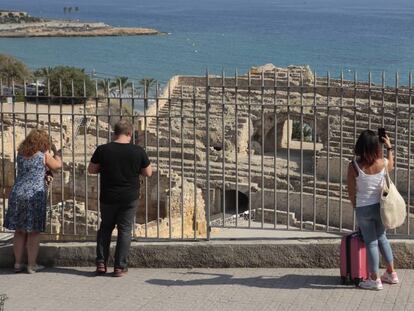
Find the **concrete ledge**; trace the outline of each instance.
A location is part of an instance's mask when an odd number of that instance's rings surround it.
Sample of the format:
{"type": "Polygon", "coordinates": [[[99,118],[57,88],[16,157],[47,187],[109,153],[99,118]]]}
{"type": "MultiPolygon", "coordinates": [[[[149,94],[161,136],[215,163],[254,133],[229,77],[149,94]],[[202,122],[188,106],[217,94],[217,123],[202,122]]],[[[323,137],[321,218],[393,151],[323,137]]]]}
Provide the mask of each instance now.
{"type": "MultiPolygon", "coordinates": [[[[339,239],[327,239],[325,240],[264,240],[242,241],[176,242],[136,242],[132,243],[129,261],[130,267],[161,268],[178,268],[209,267],[214,268],[249,267],[298,268],[339,268],[339,239]]],[[[82,243],[42,243],[39,258],[39,263],[49,266],[94,266],[95,252],[95,244],[88,242],[82,243]]],[[[396,268],[414,269],[414,240],[392,240],[391,243],[394,253],[396,268]]],[[[13,264],[12,245],[0,246],[0,268],[11,267],[13,264]]]]}

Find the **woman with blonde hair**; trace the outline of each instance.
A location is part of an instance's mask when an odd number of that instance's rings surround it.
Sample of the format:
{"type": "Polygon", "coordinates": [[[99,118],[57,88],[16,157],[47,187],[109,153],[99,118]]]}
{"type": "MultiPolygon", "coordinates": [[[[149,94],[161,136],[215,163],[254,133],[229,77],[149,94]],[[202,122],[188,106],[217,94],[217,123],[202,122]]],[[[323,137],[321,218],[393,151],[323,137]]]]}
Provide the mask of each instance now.
{"type": "Polygon", "coordinates": [[[385,229],[380,216],[380,199],[386,170],[392,171],[394,164],[390,140],[384,131],[384,136],[380,138],[376,133],[370,130],[365,130],[360,135],[355,146],[355,150],[356,160],[352,161],[348,169],[348,178],[347,178],[349,198],[354,208],[356,208],[356,215],[359,227],[367,249],[368,265],[370,275],[368,279],[361,282],[359,286],[364,289],[381,290],[383,287],[382,283],[394,284],[398,283],[398,277],[394,267],[392,250],[386,236],[385,229]],[[383,275],[379,278],[379,250],[383,256],[387,267],[383,275]],[[382,143],[384,144],[387,150],[387,158],[383,158],[382,143]]]}
{"type": "Polygon", "coordinates": [[[45,231],[46,220],[47,188],[45,177],[47,169],[55,170],[61,167],[62,162],[55,147],[53,156],[49,153],[50,146],[49,137],[46,131],[38,129],[33,129],[18,147],[17,164],[17,176],[9,196],[8,207],[4,224],[5,229],[15,230],[13,245],[13,249],[15,258],[15,262],[14,266],[15,272],[22,272],[25,268],[23,261],[24,248],[27,248],[28,261],[27,270],[28,273],[34,273],[44,267],[36,264],[37,253],[38,255],[40,233],[45,231]]]}

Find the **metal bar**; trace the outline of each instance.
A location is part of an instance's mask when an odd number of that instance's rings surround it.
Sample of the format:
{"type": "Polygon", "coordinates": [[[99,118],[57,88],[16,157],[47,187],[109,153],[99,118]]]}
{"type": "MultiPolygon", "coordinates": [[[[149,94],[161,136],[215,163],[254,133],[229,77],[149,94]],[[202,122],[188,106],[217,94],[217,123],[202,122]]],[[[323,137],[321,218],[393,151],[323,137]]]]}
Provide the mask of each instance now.
{"type": "MultiPolygon", "coordinates": [[[[287,86],[280,89],[277,82],[278,76],[276,70],[274,74],[274,85],[269,86],[265,72],[261,73],[261,85],[259,86],[259,75],[252,77],[256,80],[251,81],[250,72],[247,77],[241,78],[235,75],[235,99],[228,102],[228,96],[233,96],[233,90],[230,95],[227,92],[234,85],[226,86],[226,78],[223,70],[222,83],[219,85],[219,78],[211,78],[207,72],[206,83],[207,83],[205,98],[198,97],[195,86],[193,87],[192,106],[193,105],[193,116],[184,116],[184,108],[187,107],[185,100],[190,101],[190,98],[186,98],[184,87],[181,87],[180,108],[176,104],[178,104],[178,93],[174,92],[174,95],[171,95],[171,89],[169,91],[168,105],[169,105],[169,171],[170,185],[169,199],[173,196],[171,191],[176,188],[174,182],[174,163],[176,163],[177,137],[171,137],[177,132],[177,129],[172,129],[176,120],[173,119],[179,117],[181,124],[180,128],[180,145],[182,154],[178,156],[182,163],[178,170],[181,170],[181,240],[184,240],[184,236],[188,236],[183,223],[185,218],[183,202],[185,201],[184,188],[185,184],[184,177],[188,178],[192,175],[189,171],[185,171],[188,162],[184,152],[188,152],[186,148],[190,142],[185,139],[184,130],[192,118],[194,134],[192,138],[194,143],[194,238],[197,238],[197,170],[201,168],[197,164],[197,142],[196,129],[200,110],[197,111],[197,100],[206,105],[205,110],[202,106],[201,116],[205,111],[205,119],[202,117],[203,121],[205,120],[208,141],[206,141],[206,179],[208,191],[206,191],[208,215],[206,210],[208,233],[208,238],[210,238],[210,227],[216,227],[218,222],[211,222],[211,204],[218,202],[211,197],[213,195],[212,187],[215,187],[211,178],[214,174],[216,168],[220,168],[223,176],[219,177],[219,184],[222,184],[223,223],[219,225],[222,228],[239,228],[236,217],[236,224],[226,224],[226,188],[228,189],[231,178],[236,187],[236,214],[241,206],[238,205],[243,202],[239,198],[239,188],[241,189],[241,178],[245,181],[246,174],[238,169],[249,169],[249,226],[241,226],[247,228],[256,226],[253,218],[255,203],[252,201],[251,185],[255,179],[261,179],[262,193],[260,195],[262,209],[261,226],[264,229],[272,228],[277,230],[278,176],[277,164],[278,117],[279,109],[287,109],[287,122],[294,120],[300,108],[300,165],[297,170],[300,174],[300,179],[295,191],[300,191],[300,229],[304,231],[307,214],[304,214],[306,207],[304,204],[305,197],[304,196],[308,191],[307,188],[308,179],[304,153],[306,155],[304,148],[306,148],[307,137],[305,136],[304,127],[306,127],[308,118],[305,113],[308,113],[305,107],[313,107],[314,120],[313,149],[314,149],[314,231],[317,227],[317,220],[320,221],[319,216],[321,213],[317,213],[318,194],[320,189],[317,182],[316,160],[318,152],[316,151],[318,136],[316,131],[317,128],[318,117],[322,114],[325,115],[324,110],[326,108],[327,128],[325,129],[328,133],[327,149],[327,179],[326,180],[326,231],[334,231],[330,218],[334,216],[335,222],[338,220],[330,209],[332,192],[330,191],[333,186],[330,181],[330,156],[334,155],[334,150],[331,147],[337,139],[341,147],[348,142],[345,132],[350,129],[351,134],[353,133],[354,143],[357,139],[357,131],[359,131],[361,122],[372,128],[381,123],[390,122],[389,114],[386,115],[386,110],[389,108],[387,103],[388,101],[395,102],[392,104],[394,115],[393,118],[395,127],[389,131],[395,136],[396,151],[396,171],[394,172],[395,183],[397,184],[398,166],[403,167],[404,161],[408,157],[407,175],[407,210],[409,213],[411,208],[411,109],[412,109],[412,74],[409,75],[409,88],[399,86],[399,76],[397,72],[395,79],[395,88],[385,88],[385,74],[382,75],[382,89],[378,88],[372,82],[371,77],[368,77],[370,84],[361,83],[358,85],[355,72],[353,94],[352,94],[352,86],[349,81],[344,81],[344,74],[341,72],[340,80],[331,80],[330,74],[327,75],[327,83],[324,84],[324,89],[316,86],[318,82],[315,74],[314,84],[313,104],[311,106],[306,95],[313,89],[304,83],[303,73],[300,73],[300,84],[293,83],[291,79],[298,79],[290,71],[287,78],[287,86]],[[274,163],[273,174],[274,175],[274,226],[264,227],[264,212],[267,203],[265,194],[265,183],[270,176],[265,171],[268,168],[267,158],[265,157],[266,143],[266,118],[271,117],[272,112],[274,114],[274,119],[269,121],[274,123],[274,163]],[[221,115],[222,151],[218,153],[224,156],[216,163],[212,163],[210,158],[210,147],[212,147],[210,139],[213,130],[209,128],[209,121],[221,115]],[[234,129],[236,152],[234,166],[226,163],[226,112],[234,107],[234,129]],[[252,166],[254,156],[252,154],[252,124],[250,120],[255,114],[260,118],[255,123],[261,120],[262,128],[258,130],[261,131],[261,167],[260,176],[258,175],[258,166],[252,166]],[[237,132],[240,122],[246,121],[244,108],[246,98],[248,101],[247,109],[249,122],[248,125],[242,124],[247,127],[249,132],[248,150],[248,168],[243,157],[238,152],[241,142],[237,132]],[[333,130],[332,116],[338,116],[339,126],[338,127],[339,132],[336,138],[329,136],[330,130],[333,130]],[[378,105],[379,108],[382,100],[382,121],[379,116],[374,115],[374,109],[378,105]],[[326,103],[317,103],[319,100],[319,91],[327,92],[321,98],[326,96],[326,103]],[[351,129],[344,117],[351,116],[351,124],[352,127],[352,109],[353,108],[353,117],[354,129],[351,129]],[[407,123],[399,117],[405,114],[408,108],[409,116],[407,123]],[[402,160],[398,160],[398,151],[404,150],[406,153],[402,160]],[[227,177],[228,170],[235,170],[236,178],[227,177]],[[300,107],[295,105],[294,98],[300,94],[300,107]],[[278,96],[287,96],[283,103],[278,103],[278,96]],[[367,98],[368,110],[360,99],[367,98]],[[408,128],[408,135],[405,136],[406,130],[399,128],[400,124],[408,128]],[[354,102],[348,105],[348,101],[344,102],[348,98],[351,99],[353,95],[354,102]],[[363,110],[366,117],[357,115],[363,110]],[[406,144],[403,142],[408,136],[408,143],[406,144]],[[246,89],[246,80],[250,80],[246,89]],[[286,95],[280,90],[286,90],[286,95]],[[405,149],[408,144],[408,151],[405,149]],[[268,90],[273,90],[272,94],[268,90]],[[221,104],[219,96],[221,96],[221,104]],[[391,98],[395,96],[395,100],[391,98]],[[239,159],[243,161],[239,163],[239,159]]],[[[96,117],[96,144],[99,145],[99,117],[109,118],[117,117],[118,115],[112,113],[110,97],[103,98],[103,102],[108,101],[108,113],[99,114],[98,106],[100,104],[96,88],[96,109],[94,114],[93,111],[89,111],[86,100],[86,86],[84,81],[84,96],[75,96],[75,86],[72,81],[72,96],[62,96],[67,95],[67,88],[60,87],[60,96],[54,96],[50,94],[50,87],[48,86],[48,96],[41,96],[40,94],[35,94],[39,101],[39,110],[31,111],[26,99],[22,112],[19,100],[22,91],[17,90],[17,96],[14,90],[12,96],[12,100],[9,105],[5,106],[5,98],[10,97],[0,93],[1,135],[1,149],[3,173],[2,176],[3,184],[2,186],[3,207],[2,212],[5,213],[6,188],[4,182],[6,175],[5,175],[5,167],[7,163],[5,162],[6,150],[4,148],[6,143],[4,130],[10,122],[12,129],[19,130],[19,121],[21,121],[24,113],[25,127],[30,130],[33,126],[46,126],[45,121],[49,123],[47,130],[50,137],[54,134],[52,126],[58,117],[62,126],[58,130],[60,130],[60,143],[64,150],[71,145],[73,154],[69,155],[70,162],[65,164],[73,164],[69,172],[63,166],[61,170],[61,200],[62,204],[61,219],[62,219],[62,234],[68,236],[90,235],[87,221],[90,206],[88,187],[89,176],[86,171],[77,177],[75,167],[76,159],[82,161],[83,160],[86,169],[88,139],[87,134],[89,117],[96,117]],[[85,220],[79,220],[85,224],[85,234],[83,230],[79,230],[76,210],[77,187],[81,186],[79,182],[82,182],[83,177],[85,182],[85,220]],[[71,229],[72,224],[69,225],[72,209],[66,210],[65,201],[69,197],[73,197],[73,234],[66,235],[65,230],[71,229]],[[75,149],[80,126],[84,128],[83,147],[83,154],[75,149]],[[66,140],[68,134],[63,125],[72,123],[72,139],[66,140]],[[83,100],[83,111],[76,112],[78,100],[83,100]],[[60,102],[59,112],[56,113],[52,104],[56,100],[60,102]],[[39,99],[44,98],[48,103],[47,111],[43,108],[43,101],[39,99]],[[63,107],[63,103],[72,102],[72,107],[63,107]],[[65,195],[65,189],[72,188],[72,192],[65,195]],[[68,179],[67,173],[72,176],[70,183],[65,182],[68,179]],[[83,121],[79,124],[78,120],[82,119],[83,121]],[[10,121],[16,121],[12,124],[10,121]],[[36,124],[34,122],[36,116],[36,124]]],[[[160,205],[160,191],[165,190],[160,187],[162,157],[160,158],[160,141],[159,139],[160,121],[162,118],[159,111],[158,101],[159,100],[158,89],[156,92],[156,113],[148,112],[149,98],[148,94],[144,94],[144,127],[156,125],[148,122],[148,117],[157,119],[157,217],[159,222],[161,215],[160,205]]],[[[339,231],[343,231],[348,224],[344,225],[344,213],[342,200],[345,199],[343,194],[343,173],[344,173],[341,165],[339,169],[340,179],[339,181],[339,231]]],[[[287,126],[288,141],[287,141],[287,165],[286,179],[288,180],[288,186],[291,182],[291,175],[290,162],[293,160],[292,128],[287,126]]],[[[180,230],[172,227],[175,215],[172,211],[176,212],[174,203],[176,200],[169,200],[170,240],[172,240],[180,230]]],[[[293,195],[290,187],[287,189],[287,205],[286,210],[288,214],[293,205],[293,195]]],[[[348,158],[348,154],[345,149],[338,149],[340,162],[348,158]]],[[[53,216],[56,216],[56,211],[54,210],[49,213],[48,220],[52,225],[53,216]]],[[[146,202],[146,226],[150,229],[148,220],[149,206],[146,202]]],[[[407,219],[407,235],[410,234],[410,220],[407,219]]],[[[158,223],[157,238],[160,238],[160,224],[158,223]]],[[[120,101],[120,108],[123,110],[125,101],[120,101]]],[[[56,197],[48,197],[51,205],[56,197]]],[[[24,86],[24,94],[27,96],[26,82],[24,86]]],[[[10,143],[10,145],[17,145],[17,141],[10,143]]],[[[54,185],[54,192],[60,186],[54,185]]],[[[132,98],[132,105],[134,105],[134,93],[132,98]]],[[[145,142],[145,148],[154,146],[147,146],[148,142],[145,142]]],[[[290,223],[287,223],[287,229],[290,229],[290,223]]],[[[108,131],[108,141],[110,137],[110,131],[108,131]]],[[[17,137],[12,137],[11,139],[17,140],[17,137]]],[[[146,200],[150,200],[146,193],[146,200]]],[[[243,184],[243,193],[246,186],[243,184]]],[[[0,89],[3,88],[0,81],[0,89]]],[[[18,156],[14,154],[13,157],[16,158],[18,156]]],[[[134,113],[132,117],[134,121],[134,113]]],[[[98,198],[99,198],[99,190],[98,190],[98,198]]],[[[355,218],[353,224],[355,226],[355,218]]],[[[51,226],[51,234],[53,230],[51,226]]],[[[98,179],[98,186],[99,186],[99,179],[98,179]]],[[[122,117],[122,113],[119,116],[122,117]]]]}
{"type": "Polygon", "coordinates": [[[326,97],[327,101],[327,134],[328,132],[327,139],[327,170],[326,191],[327,194],[326,199],[326,231],[329,232],[330,212],[330,134],[330,109],[329,105],[330,99],[330,74],[328,71],[327,76],[327,93],[326,97]]]}
{"type": "Polygon", "coordinates": [[[72,142],[71,146],[72,152],[72,189],[73,211],[73,231],[76,236],[77,231],[77,227],[76,202],[76,175],[75,154],[75,127],[74,106],[74,99],[73,99],[75,91],[74,90],[74,82],[75,81],[71,80],[71,92],[72,96],[71,101],[71,109],[72,115],[71,119],[72,123],[72,142]]]}
{"type": "Polygon", "coordinates": [[[38,128],[39,124],[39,92],[38,85],[38,81],[36,78],[36,100],[35,104],[36,114],[36,128],[38,128]]]}
{"type": "Polygon", "coordinates": [[[300,92],[300,127],[301,131],[300,140],[300,230],[303,230],[303,168],[304,156],[303,152],[304,130],[304,116],[303,101],[304,103],[303,96],[303,90],[304,84],[303,77],[303,73],[301,70],[300,75],[300,87],[301,85],[300,92]]]}
{"type": "MultiPolygon", "coordinates": [[[[47,98],[48,104],[47,110],[48,112],[48,131],[50,146],[53,142],[51,134],[51,108],[50,85],[50,81],[48,78],[47,82],[48,88],[48,100],[47,98]]],[[[50,183],[49,188],[49,214],[50,230],[50,234],[53,234],[53,207],[52,209],[53,203],[53,183],[50,183]]],[[[26,94],[26,82],[24,85],[25,93],[26,94]]],[[[24,107],[26,104],[26,95],[25,97],[24,102],[24,107]]],[[[26,112],[25,114],[25,119],[26,117],[26,112]]],[[[26,126],[26,121],[25,123],[25,128],[26,126]]]]}
{"type": "Polygon", "coordinates": [[[222,189],[221,202],[223,214],[222,217],[223,222],[223,226],[225,225],[225,221],[226,201],[226,175],[225,171],[226,165],[225,156],[226,158],[225,151],[226,151],[225,146],[225,109],[226,109],[225,104],[225,74],[223,69],[222,72],[222,80],[221,90],[222,94],[221,99],[221,108],[222,116],[221,114],[222,124],[222,189]]]}
{"type": "Polygon", "coordinates": [[[314,183],[313,190],[313,231],[317,230],[316,229],[317,215],[317,201],[316,196],[317,174],[317,163],[316,165],[317,155],[316,147],[317,139],[317,113],[316,90],[317,78],[316,71],[314,71],[313,76],[314,81],[313,86],[314,86],[313,93],[313,102],[314,108],[313,106],[314,118],[314,128],[313,143],[314,141],[313,148],[314,153],[313,156],[313,185],[314,183]]]}
{"type": "Polygon", "coordinates": [[[343,98],[344,94],[343,83],[343,71],[341,71],[341,82],[340,107],[340,147],[341,145],[340,152],[340,187],[339,214],[339,229],[340,233],[342,230],[343,224],[342,226],[343,218],[343,202],[342,204],[343,196],[343,164],[342,166],[343,160],[343,108],[343,98]]]}
{"type": "MultiPolygon", "coordinates": [[[[16,101],[15,103],[16,98],[15,87],[15,83],[13,79],[12,82],[12,111],[13,129],[13,133],[16,133],[16,125],[15,127],[16,121],[15,107],[16,101]]],[[[16,135],[13,135],[13,140],[12,138],[13,146],[13,153],[14,173],[14,180],[16,180],[17,170],[16,164],[17,166],[16,160],[17,156],[16,155],[16,135]]]]}
{"type": "Polygon", "coordinates": [[[252,205],[252,200],[251,181],[252,177],[251,166],[251,159],[253,151],[252,144],[252,132],[251,125],[252,121],[251,102],[251,73],[249,69],[248,76],[248,95],[247,93],[248,99],[248,145],[249,149],[248,158],[248,197],[249,203],[248,201],[249,206],[248,207],[249,211],[248,220],[248,227],[251,227],[252,205]]]}
{"type": "Polygon", "coordinates": [[[398,71],[395,76],[395,97],[394,116],[395,131],[394,136],[395,134],[395,140],[394,144],[395,146],[394,165],[395,169],[394,170],[394,184],[398,189],[397,185],[398,181],[397,179],[398,173],[397,175],[398,169],[398,117],[399,107],[398,109],[399,101],[399,76],[398,71]]]}
{"type": "Polygon", "coordinates": [[[382,87],[381,89],[382,101],[382,127],[386,126],[385,125],[385,73],[383,70],[381,78],[382,82],[381,80],[382,87]]]}
{"type": "MultiPolygon", "coordinates": [[[[273,106],[274,112],[274,142],[273,140],[274,146],[274,172],[273,170],[274,178],[274,229],[278,228],[277,227],[277,207],[278,203],[277,198],[278,200],[277,193],[277,180],[278,182],[277,173],[277,153],[278,145],[277,147],[278,142],[277,135],[277,118],[278,120],[277,113],[277,70],[275,67],[274,72],[274,81],[273,90],[274,94],[273,99],[274,108],[273,106]]],[[[249,131],[249,135],[250,137],[250,133],[249,131]]]]}
{"type": "MultiPolygon", "coordinates": [[[[123,104],[122,97],[123,91],[123,87],[121,79],[117,79],[120,81],[118,81],[119,91],[120,96],[119,97],[119,105],[120,115],[120,119],[122,119],[123,115],[123,104]]],[[[144,96],[145,98],[145,95],[144,96]]]]}
{"type": "Polygon", "coordinates": [[[180,208],[181,218],[181,238],[184,239],[184,177],[185,179],[184,172],[184,120],[184,101],[183,97],[184,95],[183,86],[181,86],[180,93],[180,122],[181,120],[180,130],[181,138],[180,136],[181,144],[181,194],[180,198],[181,204],[180,208]]]}
{"type": "Polygon", "coordinates": [[[290,146],[291,138],[292,134],[290,128],[290,71],[288,68],[287,75],[287,87],[286,91],[287,107],[287,157],[287,169],[286,167],[287,173],[286,171],[287,177],[287,196],[286,225],[287,230],[291,229],[290,228],[289,218],[288,216],[290,213],[290,156],[291,158],[290,150],[290,146]]]}
{"type": "MultiPolygon", "coordinates": [[[[27,125],[28,121],[27,116],[27,90],[26,81],[24,81],[24,108],[23,106],[24,114],[24,135],[26,138],[27,134],[27,125]]],[[[48,91],[50,95],[50,83],[48,79],[48,91]]]]}
{"type": "MultiPolygon", "coordinates": [[[[65,210],[66,204],[64,194],[64,153],[63,132],[63,128],[64,127],[60,126],[60,135],[61,157],[62,162],[61,173],[61,206],[62,210],[61,211],[61,221],[62,235],[64,235],[66,230],[65,229],[65,210]]],[[[62,81],[63,80],[59,79],[59,96],[60,94],[59,101],[60,123],[62,126],[63,122],[63,103],[62,96],[63,90],[62,81]]]]}
{"type": "MultiPolygon", "coordinates": [[[[99,111],[98,106],[99,106],[98,87],[98,81],[95,81],[95,117],[96,121],[95,124],[96,134],[95,145],[95,149],[98,147],[99,143],[99,133],[100,135],[99,126],[99,119],[98,115],[99,111]]],[[[97,185],[96,183],[97,194],[96,198],[97,202],[97,231],[99,230],[101,218],[100,220],[100,174],[97,174],[97,185]]]]}
{"type": "MultiPolygon", "coordinates": [[[[147,93],[149,89],[149,85],[147,80],[147,84],[144,88],[144,140],[144,149],[147,153],[148,148],[147,147],[148,142],[147,127],[147,119],[148,99],[148,95],[147,93]]],[[[144,205],[145,203],[145,236],[147,239],[148,235],[148,221],[149,217],[148,212],[148,177],[144,176],[144,184],[145,200],[144,205]]]]}
{"type": "Polygon", "coordinates": [[[207,240],[210,240],[210,203],[210,161],[209,157],[210,145],[210,132],[209,128],[210,118],[210,111],[211,105],[209,97],[210,93],[210,83],[208,70],[206,70],[206,87],[205,96],[206,96],[205,100],[206,118],[205,122],[206,136],[206,204],[206,213],[207,235],[207,240]]]}
{"type": "Polygon", "coordinates": [[[409,83],[409,93],[408,114],[409,118],[408,129],[408,168],[407,189],[407,216],[408,214],[407,221],[407,235],[410,235],[410,216],[409,218],[411,207],[411,154],[411,132],[412,128],[411,124],[412,116],[411,118],[412,96],[412,72],[410,72],[408,77],[409,83]]]}
{"type": "MultiPolygon", "coordinates": [[[[133,127],[132,140],[133,144],[137,144],[138,139],[137,135],[138,131],[136,128],[136,120],[135,101],[135,96],[134,89],[135,91],[134,82],[131,82],[131,105],[132,123],[133,127]]],[[[136,229],[137,225],[137,221],[136,212],[133,217],[132,237],[137,237],[137,231],[136,229]]]]}
{"type": "Polygon", "coordinates": [[[157,81],[156,88],[156,143],[157,149],[156,153],[157,173],[157,238],[160,238],[160,228],[159,224],[160,222],[160,149],[160,143],[159,134],[160,130],[159,119],[160,119],[159,112],[159,85],[157,81]]]}
{"type": "MultiPolygon", "coordinates": [[[[356,144],[357,138],[357,133],[356,129],[357,125],[357,73],[358,72],[354,71],[354,85],[353,102],[354,110],[354,131],[353,135],[354,141],[354,145],[356,144]]],[[[356,227],[356,209],[353,209],[353,231],[355,231],[356,227]]]]}
{"type": "Polygon", "coordinates": [[[235,163],[236,177],[236,203],[235,201],[236,207],[236,221],[235,226],[238,227],[238,219],[237,214],[238,216],[239,198],[239,185],[238,178],[239,174],[238,169],[238,155],[239,149],[238,144],[238,130],[239,126],[238,121],[238,73],[236,68],[235,77],[235,163]]]}
{"type": "MultiPolygon", "coordinates": [[[[62,113],[63,118],[64,117],[71,117],[72,115],[70,112],[68,113],[62,113]]],[[[74,116],[77,117],[82,117],[84,116],[83,112],[81,113],[76,113],[75,111],[74,116]]],[[[45,116],[47,119],[47,112],[39,112],[40,117],[41,116],[45,116]]],[[[111,113],[111,118],[116,117],[120,117],[120,115],[118,114],[111,113]]],[[[312,105],[308,105],[304,104],[303,107],[306,108],[311,108],[314,106],[312,105]]],[[[107,117],[107,114],[98,114],[98,117],[107,117]]],[[[269,105],[265,103],[264,106],[266,108],[270,107],[273,108],[273,105],[269,105]]],[[[147,115],[147,118],[154,118],[157,116],[155,115],[147,115]]],[[[320,108],[326,108],[326,105],[320,104],[319,105],[320,108]]],[[[28,116],[35,115],[35,113],[31,113],[27,112],[28,116]]],[[[286,108],[286,104],[282,105],[284,106],[278,105],[276,106],[286,108]]],[[[234,104],[226,103],[227,106],[234,106],[234,104]]],[[[87,116],[96,116],[96,114],[87,114],[87,116]]],[[[252,104],[252,108],[256,105],[252,104]]],[[[331,108],[336,106],[331,105],[331,108]]],[[[57,115],[61,115],[58,113],[54,114],[57,115]]],[[[8,112],[9,115],[12,112],[8,112]]],[[[239,106],[242,104],[238,104],[239,106]]],[[[205,99],[202,100],[205,101],[205,99]]],[[[15,113],[18,114],[18,112],[15,113]]]]}
{"type": "MultiPolygon", "coordinates": [[[[398,118],[399,106],[398,108],[399,102],[399,74],[400,73],[396,72],[395,79],[395,108],[394,112],[395,120],[395,146],[394,165],[395,169],[394,170],[394,183],[398,190],[398,118]]],[[[394,229],[394,234],[396,234],[398,230],[394,229]]]]}
{"type": "Polygon", "coordinates": [[[106,89],[107,103],[107,117],[108,129],[107,138],[107,142],[110,142],[111,140],[111,104],[109,94],[110,94],[109,83],[109,81],[106,85],[107,91],[106,89]]]}
{"type": "Polygon", "coordinates": [[[369,72],[368,77],[368,85],[369,83],[368,90],[368,129],[371,129],[371,89],[371,78],[372,80],[371,72],[369,72]]]}
{"type": "Polygon", "coordinates": [[[88,217],[89,213],[88,208],[89,208],[88,195],[88,183],[87,162],[87,141],[88,123],[86,115],[87,103],[87,97],[86,82],[84,79],[83,84],[83,93],[85,100],[84,98],[83,104],[84,102],[83,109],[84,115],[83,119],[84,131],[84,180],[85,186],[84,184],[85,202],[85,234],[88,235],[88,217]]]}
{"type": "Polygon", "coordinates": [[[265,128],[264,107],[264,92],[265,88],[264,79],[264,69],[262,69],[261,76],[261,134],[262,138],[261,145],[261,208],[262,212],[261,217],[261,225],[262,229],[264,226],[264,222],[265,218],[264,217],[265,211],[264,212],[265,201],[264,203],[265,197],[264,170],[264,156],[265,148],[264,150],[265,138],[265,128]]]}
{"type": "Polygon", "coordinates": [[[169,230],[169,238],[172,238],[172,223],[171,210],[172,182],[171,176],[172,172],[171,168],[172,164],[171,162],[172,156],[172,140],[171,142],[172,136],[171,138],[172,134],[171,109],[172,111],[171,102],[171,86],[169,82],[168,87],[168,137],[169,143],[168,147],[169,153],[169,160],[168,164],[169,164],[168,170],[169,182],[169,186],[168,197],[169,195],[168,204],[168,208],[169,230]]]}
{"type": "Polygon", "coordinates": [[[5,174],[5,154],[4,145],[5,147],[4,140],[4,118],[3,87],[3,82],[1,78],[0,79],[0,110],[1,120],[0,119],[1,126],[1,143],[2,165],[2,207],[3,219],[5,219],[6,215],[6,198],[5,179],[6,181],[5,174]]]}
{"type": "Polygon", "coordinates": [[[193,85],[193,94],[192,98],[193,104],[193,141],[194,147],[193,145],[194,151],[193,149],[194,157],[194,213],[193,211],[194,217],[193,216],[194,221],[194,239],[197,239],[197,233],[198,229],[197,220],[197,151],[196,124],[196,120],[197,122],[196,113],[196,102],[195,85],[193,85]]]}

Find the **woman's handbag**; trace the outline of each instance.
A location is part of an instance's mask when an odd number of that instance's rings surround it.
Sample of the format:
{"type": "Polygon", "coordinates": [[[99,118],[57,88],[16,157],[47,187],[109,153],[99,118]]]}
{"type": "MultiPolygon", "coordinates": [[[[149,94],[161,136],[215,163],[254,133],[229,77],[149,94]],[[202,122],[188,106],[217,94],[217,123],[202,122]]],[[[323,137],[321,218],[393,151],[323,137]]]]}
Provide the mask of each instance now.
{"type": "Polygon", "coordinates": [[[381,193],[380,206],[380,211],[381,217],[383,224],[386,229],[395,229],[403,224],[407,215],[406,209],[406,205],[404,200],[391,180],[389,174],[386,160],[385,168],[384,185],[381,193]]]}

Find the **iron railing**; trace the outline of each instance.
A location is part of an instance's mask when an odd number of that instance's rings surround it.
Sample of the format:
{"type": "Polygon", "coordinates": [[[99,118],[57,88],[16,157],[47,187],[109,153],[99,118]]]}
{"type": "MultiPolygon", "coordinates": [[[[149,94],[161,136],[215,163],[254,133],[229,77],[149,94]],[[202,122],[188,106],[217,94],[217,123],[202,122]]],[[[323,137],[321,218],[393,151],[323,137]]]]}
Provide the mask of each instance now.
{"type": "MultiPolygon", "coordinates": [[[[92,96],[86,96],[87,90],[84,82],[83,96],[76,95],[73,81],[70,95],[63,94],[60,82],[60,94],[49,94],[50,87],[27,89],[26,83],[0,86],[1,158],[1,212],[3,220],[7,209],[7,199],[16,174],[16,148],[31,128],[43,128],[47,130],[53,142],[63,150],[64,167],[56,174],[50,190],[47,233],[50,238],[65,239],[93,237],[99,225],[99,176],[87,174],[87,164],[96,146],[111,140],[111,127],[120,118],[129,118],[135,127],[133,142],[141,144],[149,155],[156,173],[150,178],[143,178],[134,234],[138,238],[170,239],[210,239],[212,228],[264,229],[269,230],[305,230],[341,233],[356,229],[355,215],[347,197],[346,186],[346,171],[349,161],[353,159],[353,147],[361,130],[385,127],[395,147],[395,169],[391,177],[406,200],[408,216],[404,225],[391,233],[401,236],[412,236],[411,167],[413,163],[411,114],[412,110],[412,75],[408,76],[408,86],[400,87],[398,73],[393,87],[386,86],[384,74],[379,84],[373,84],[369,73],[367,82],[358,81],[356,73],[353,80],[344,80],[342,73],[338,79],[331,78],[329,73],[324,77],[318,77],[305,66],[267,71],[249,71],[247,75],[221,76],[190,77],[174,76],[163,89],[156,85],[139,97],[134,92],[134,86],[113,92],[99,88],[97,80],[92,96]]],[[[46,79],[44,85],[51,85],[46,79]]]]}

